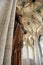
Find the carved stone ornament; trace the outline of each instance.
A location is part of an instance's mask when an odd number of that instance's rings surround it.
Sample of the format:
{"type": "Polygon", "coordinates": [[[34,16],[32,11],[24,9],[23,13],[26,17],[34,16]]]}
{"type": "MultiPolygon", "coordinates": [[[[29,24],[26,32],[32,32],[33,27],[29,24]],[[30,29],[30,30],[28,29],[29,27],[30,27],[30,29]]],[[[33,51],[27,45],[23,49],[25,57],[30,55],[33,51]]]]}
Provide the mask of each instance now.
{"type": "MultiPolygon", "coordinates": [[[[27,36],[27,39],[30,43],[33,42],[32,40],[35,40],[36,37],[39,37],[40,34],[43,35],[43,0],[18,0],[17,5],[18,9],[19,8],[21,15],[22,13],[22,18],[21,16],[20,20],[24,26],[24,27],[27,32],[26,36],[25,34],[24,37],[24,41],[27,36]],[[30,41],[31,39],[31,42],[30,41]]],[[[33,44],[32,43],[32,45],[33,45],[33,44]]]]}

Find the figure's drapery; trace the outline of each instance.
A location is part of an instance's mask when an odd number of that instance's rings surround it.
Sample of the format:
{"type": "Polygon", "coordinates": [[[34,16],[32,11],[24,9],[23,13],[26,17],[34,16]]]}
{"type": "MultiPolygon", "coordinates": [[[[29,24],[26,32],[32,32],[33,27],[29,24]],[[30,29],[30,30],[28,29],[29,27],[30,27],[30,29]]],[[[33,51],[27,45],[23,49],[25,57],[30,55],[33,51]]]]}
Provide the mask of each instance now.
{"type": "Polygon", "coordinates": [[[16,4],[17,0],[0,0],[0,65],[11,65],[11,60],[12,46],[12,42],[13,34],[14,22],[15,16],[16,4]]]}
{"type": "Polygon", "coordinates": [[[21,50],[23,46],[23,35],[21,31],[21,27],[19,23],[17,23],[16,29],[15,29],[13,41],[12,48],[12,54],[11,65],[21,65],[21,50]]]}

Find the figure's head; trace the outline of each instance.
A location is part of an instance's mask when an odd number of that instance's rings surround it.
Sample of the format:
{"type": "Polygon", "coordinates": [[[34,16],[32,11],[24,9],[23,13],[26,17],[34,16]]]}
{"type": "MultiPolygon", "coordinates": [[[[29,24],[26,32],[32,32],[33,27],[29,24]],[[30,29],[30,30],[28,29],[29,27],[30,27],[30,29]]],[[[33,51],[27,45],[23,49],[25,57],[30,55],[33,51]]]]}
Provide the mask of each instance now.
{"type": "Polygon", "coordinates": [[[21,27],[23,34],[26,34],[27,32],[24,27],[23,21],[23,17],[21,12],[19,11],[21,11],[17,6],[16,9],[16,19],[17,23],[19,23],[21,27]]]}
{"type": "Polygon", "coordinates": [[[32,0],[32,2],[35,2],[35,0],[32,0]]]}

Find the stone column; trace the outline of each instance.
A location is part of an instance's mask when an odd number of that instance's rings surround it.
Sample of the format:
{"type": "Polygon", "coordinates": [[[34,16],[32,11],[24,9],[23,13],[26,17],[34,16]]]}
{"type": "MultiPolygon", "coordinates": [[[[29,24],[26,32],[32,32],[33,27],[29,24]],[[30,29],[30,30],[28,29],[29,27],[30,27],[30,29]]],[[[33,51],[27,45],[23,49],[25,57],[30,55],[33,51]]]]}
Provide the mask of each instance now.
{"type": "Polygon", "coordinates": [[[29,51],[28,44],[26,45],[27,51],[27,64],[30,65],[29,55],[29,51]]]}
{"type": "Polygon", "coordinates": [[[12,46],[13,34],[14,25],[15,15],[16,6],[17,0],[12,0],[12,5],[13,3],[12,10],[10,20],[8,31],[6,44],[5,52],[3,65],[11,65],[11,58],[12,50],[12,46]]]}
{"type": "Polygon", "coordinates": [[[3,3],[2,12],[0,12],[1,13],[2,13],[0,16],[0,65],[4,64],[3,63],[4,55],[6,43],[7,35],[9,25],[10,21],[10,18],[12,6],[11,2],[12,4],[12,0],[4,0],[4,3],[3,0],[2,1],[3,3]]]}
{"type": "Polygon", "coordinates": [[[40,51],[38,43],[38,38],[36,37],[34,41],[34,49],[35,61],[35,65],[41,65],[41,60],[40,51]]]}

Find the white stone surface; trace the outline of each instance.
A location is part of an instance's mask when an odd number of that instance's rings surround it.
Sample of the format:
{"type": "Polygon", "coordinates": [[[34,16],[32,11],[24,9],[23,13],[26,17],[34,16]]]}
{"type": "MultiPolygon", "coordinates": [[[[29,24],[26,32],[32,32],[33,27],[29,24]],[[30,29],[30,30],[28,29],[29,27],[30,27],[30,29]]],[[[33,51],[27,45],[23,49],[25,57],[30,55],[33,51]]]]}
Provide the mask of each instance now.
{"type": "Polygon", "coordinates": [[[0,14],[1,12],[0,17],[0,65],[7,65],[11,65],[11,59],[12,47],[12,43],[13,33],[14,21],[15,17],[16,3],[17,0],[1,0],[3,1],[0,0],[1,1],[0,4],[1,2],[0,6],[1,4],[0,9],[0,14]],[[3,63],[4,63],[5,64],[3,64],[3,63]]]}

